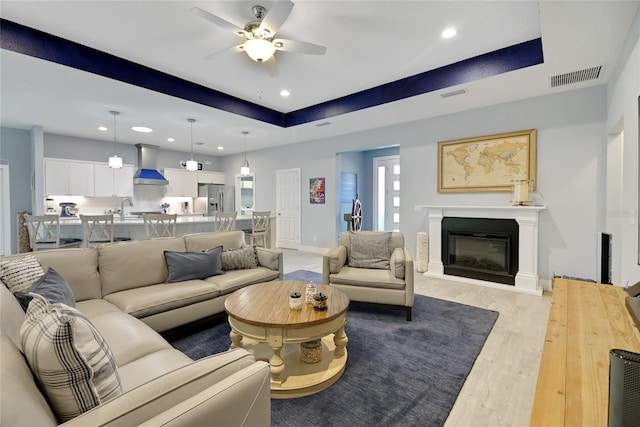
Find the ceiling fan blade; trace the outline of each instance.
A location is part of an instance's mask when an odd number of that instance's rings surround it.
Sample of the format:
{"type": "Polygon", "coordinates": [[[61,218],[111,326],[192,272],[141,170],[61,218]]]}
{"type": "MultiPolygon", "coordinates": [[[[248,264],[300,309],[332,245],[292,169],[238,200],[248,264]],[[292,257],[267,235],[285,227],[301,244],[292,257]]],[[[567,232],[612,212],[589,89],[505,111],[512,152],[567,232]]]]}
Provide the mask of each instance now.
{"type": "Polygon", "coordinates": [[[306,42],[293,40],[283,39],[274,39],[273,43],[277,50],[293,52],[306,54],[319,55],[324,55],[326,52],[326,47],[319,45],[306,42]]]}
{"type": "Polygon", "coordinates": [[[264,17],[258,29],[258,33],[265,30],[269,31],[272,38],[286,20],[294,7],[294,3],[289,0],[280,0],[274,4],[264,17]]]}
{"type": "Polygon", "coordinates": [[[234,24],[223,19],[204,10],[197,7],[193,7],[190,11],[206,20],[222,28],[232,32],[242,37],[247,37],[248,33],[243,29],[239,27],[234,24]]]}
{"type": "Polygon", "coordinates": [[[238,45],[222,49],[218,51],[214,52],[210,54],[205,57],[206,60],[210,60],[214,58],[214,57],[218,55],[229,51],[238,52],[242,52],[244,51],[243,47],[243,43],[238,45]]]}

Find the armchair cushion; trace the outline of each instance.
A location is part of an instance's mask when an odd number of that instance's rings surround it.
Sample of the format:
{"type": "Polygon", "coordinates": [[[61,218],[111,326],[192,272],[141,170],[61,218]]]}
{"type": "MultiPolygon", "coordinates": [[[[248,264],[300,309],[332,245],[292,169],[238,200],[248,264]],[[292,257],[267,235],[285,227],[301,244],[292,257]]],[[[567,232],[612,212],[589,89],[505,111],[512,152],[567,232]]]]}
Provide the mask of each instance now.
{"type": "Polygon", "coordinates": [[[349,236],[351,249],[349,257],[349,266],[356,268],[383,269],[389,269],[390,265],[391,245],[392,232],[372,232],[366,233],[354,232],[350,232],[349,236]]]}
{"type": "Polygon", "coordinates": [[[399,279],[405,279],[405,267],[404,248],[395,248],[391,256],[390,261],[390,268],[395,277],[399,279]]]}

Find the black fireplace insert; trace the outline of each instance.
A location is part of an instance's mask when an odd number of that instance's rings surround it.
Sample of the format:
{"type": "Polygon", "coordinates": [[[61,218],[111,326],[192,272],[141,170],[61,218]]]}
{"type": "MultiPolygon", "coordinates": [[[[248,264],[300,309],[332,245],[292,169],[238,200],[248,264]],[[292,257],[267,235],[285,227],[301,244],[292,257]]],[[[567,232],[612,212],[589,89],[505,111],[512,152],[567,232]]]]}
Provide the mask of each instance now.
{"type": "Polygon", "coordinates": [[[515,277],[518,270],[518,239],[519,229],[517,221],[512,219],[467,218],[455,217],[445,217],[442,221],[442,259],[445,274],[511,285],[515,285],[515,277]]]}

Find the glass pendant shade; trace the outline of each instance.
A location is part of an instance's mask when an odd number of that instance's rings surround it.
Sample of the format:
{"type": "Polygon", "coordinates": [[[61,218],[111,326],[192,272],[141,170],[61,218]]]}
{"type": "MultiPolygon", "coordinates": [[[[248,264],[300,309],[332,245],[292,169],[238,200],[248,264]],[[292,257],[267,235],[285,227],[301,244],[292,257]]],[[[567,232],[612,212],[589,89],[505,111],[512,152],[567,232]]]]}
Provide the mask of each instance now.
{"type": "Polygon", "coordinates": [[[114,155],[108,158],[108,165],[110,168],[117,169],[122,168],[123,164],[123,159],[115,154],[117,146],[116,122],[116,118],[120,113],[116,111],[109,111],[113,116],[113,123],[114,123],[113,127],[114,135],[114,155]]]}
{"type": "Polygon", "coordinates": [[[193,157],[193,123],[197,120],[190,118],[189,117],[188,121],[190,124],[191,146],[191,158],[186,163],[186,170],[191,172],[199,170],[198,169],[198,163],[193,157]]]}
{"type": "Polygon", "coordinates": [[[250,173],[250,169],[248,161],[245,159],[242,164],[240,171],[241,175],[249,175],[250,173]]]}
{"type": "Polygon", "coordinates": [[[197,160],[191,159],[186,162],[186,169],[189,171],[197,171],[198,169],[198,162],[196,161],[197,160]]]}
{"type": "Polygon", "coordinates": [[[108,165],[111,168],[117,169],[122,168],[123,164],[123,159],[116,155],[114,155],[110,157],[109,156],[108,165]]]}
{"type": "Polygon", "coordinates": [[[263,39],[249,39],[244,44],[244,49],[247,53],[251,59],[257,62],[264,62],[270,59],[273,55],[276,49],[274,45],[270,41],[263,39]]]}

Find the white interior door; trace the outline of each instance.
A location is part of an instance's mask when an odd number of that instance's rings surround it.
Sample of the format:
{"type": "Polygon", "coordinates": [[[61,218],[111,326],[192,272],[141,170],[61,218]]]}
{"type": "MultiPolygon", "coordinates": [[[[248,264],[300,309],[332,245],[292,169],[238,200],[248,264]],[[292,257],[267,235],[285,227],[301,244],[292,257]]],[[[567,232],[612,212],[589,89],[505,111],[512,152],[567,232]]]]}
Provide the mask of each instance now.
{"type": "Polygon", "coordinates": [[[0,255],[7,255],[11,254],[11,229],[10,206],[9,164],[0,164],[0,255]]]}
{"type": "Polygon", "coordinates": [[[292,249],[299,249],[300,245],[300,199],[301,195],[300,184],[300,168],[294,169],[276,170],[276,180],[277,184],[276,195],[277,212],[276,221],[276,247],[292,249]]]}
{"type": "Polygon", "coordinates": [[[374,163],[373,167],[374,173],[373,180],[374,184],[373,207],[374,215],[373,230],[382,231],[399,231],[400,185],[400,160],[399,156],[387,156],[372,159],[374,163]]]}

